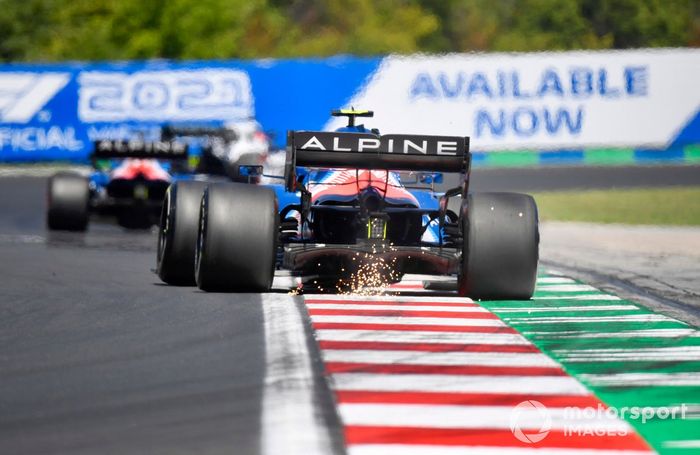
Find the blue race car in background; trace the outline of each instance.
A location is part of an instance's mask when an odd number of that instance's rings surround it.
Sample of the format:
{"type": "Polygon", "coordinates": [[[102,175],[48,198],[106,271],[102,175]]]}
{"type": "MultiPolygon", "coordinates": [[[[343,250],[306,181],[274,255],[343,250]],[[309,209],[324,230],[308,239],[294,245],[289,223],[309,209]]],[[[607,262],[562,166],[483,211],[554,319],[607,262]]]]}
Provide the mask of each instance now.
{"type": "Polygon", "coordinates": [[[157,223],[166,190],[173,181],[193,179],[196,174],[199,180],[257,183],[258,177],[239,174],[239,165],[260,166],[264,164],[270,149],[270,141],[258,122],[253,119],[232,121],[222,126],[194,125],[163,125],[159,141],[145,141],[139,138],[123,141],[105,140],[95,142],[91,160],[93,171],[88,177],[75,173],[59,173],[51,178],[49,185],[47,224],[51,230],[86,230],[90,213],[116,217],[120,225],[130,228],[147,228],[157,223]]]}
{"type": "Polygon", "coordinates": [[[148,227],[157,222],[165,193],[169,185],[179,179],[192,179],[192,171],[188,162],[188,145],[175,140],[147,142],[140,140],[119,141],[113,140],[95,141],[91,161],[94,170],[87,176],[70,172],[60,172],[50,178],[48,188],[48,199],[47,222],[49,229],[82,231],[87,229],[90,213],[116,216],[120,225],[132,228],[148,227]]]}
{"type": "MultiPolygon", "coordinates": [[[[469,193],[470,162],[469,137],[380,134],[355,123],[356,117],[372,117],[372,111],[333,111],[333,115],[348,116],[348,125],[337,132],[289,131],[287,140],[284,185],[254,186],[231,183],[176,182],[168,189],[161,217],[156,269],[163,282],[180,285],[195,284],[201,289],[237,292],[264,292],[271,289],[275,269],[286,269],[317,285],[318,290],[339,290],[370,268],[381,282],[398,282],[405,273],[455,276],[459,294],[476,298],[527,299],[533,295],[537,270],[539,241],[537,208],[532,196],[512,193],[469,193]],[[437,193],[432,184],[439,180],[442,172],[460,173],[460,186],[437,193]],[[449,199],[461,196],[460,208],[456,212],[448,209],[449,199]]],[[[243,165],[240,171],[261,172],[243,165]]]]}

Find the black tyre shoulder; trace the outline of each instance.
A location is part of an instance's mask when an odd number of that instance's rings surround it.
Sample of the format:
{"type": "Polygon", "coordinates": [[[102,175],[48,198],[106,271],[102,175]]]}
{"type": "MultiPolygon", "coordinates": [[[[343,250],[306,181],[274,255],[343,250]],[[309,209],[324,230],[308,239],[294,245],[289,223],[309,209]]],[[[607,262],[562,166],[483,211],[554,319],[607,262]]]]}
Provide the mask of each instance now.
{"type": "Polygon", "coordinates": [[[202,199],[196,258],[196,276],[197,284],[201,289],[209,291],[254,292],[265,292],[271,288],[275,269],[278,232],[278,214],[277,201],[274,191],[268,188],[238,183],[220,183],[209,186],[202,199]]]}
{"type": "Polygon", "coordinates": [[[169,284],[184,286],[192,286],[196,284],[194,275],[195,265],[195,253],[201,198],[208,183],[197,181],[179,181],[172,184],[168,189],[166,193],[160,219],[157,254],[157,272],[161,280],[169,284]]]}
{"type": "Polygon", "coordinates": [[[69,172],[60,172],[50,178],[48,184],[47,226],[50,230],[86,231],[88,225],[90,206],[90,192],[88,179],[81,175],[69,172]]]}
{"type": "Polygon", "coordinates": [[[460,293],[473,298],[486,299],[529,299],[533,294],[536,281],[539,252],[539,235],[537,205],[530,195],[515,193],[471,193],[462,209],[462,217],[464,238],[462,256],[462,270],[460,278],[460,293]]]}

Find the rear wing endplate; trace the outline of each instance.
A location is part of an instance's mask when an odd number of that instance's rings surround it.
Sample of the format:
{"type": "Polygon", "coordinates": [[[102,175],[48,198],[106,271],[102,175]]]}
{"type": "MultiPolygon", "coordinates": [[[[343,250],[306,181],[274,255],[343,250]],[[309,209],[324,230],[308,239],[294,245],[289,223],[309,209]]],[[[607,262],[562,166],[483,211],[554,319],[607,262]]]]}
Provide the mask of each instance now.
{"type": "Polygon", "coordinates": [[[289,131],[287,138],[287,153],[285,167],[285,182],[287,191],[294,191],[296,184],[296,167],[303,167],[399,170],[418,170],[432,172],[467,172],[469,153],[469,138],[456,136],[398,135],[378,135],[367,133],[289,131]]]}

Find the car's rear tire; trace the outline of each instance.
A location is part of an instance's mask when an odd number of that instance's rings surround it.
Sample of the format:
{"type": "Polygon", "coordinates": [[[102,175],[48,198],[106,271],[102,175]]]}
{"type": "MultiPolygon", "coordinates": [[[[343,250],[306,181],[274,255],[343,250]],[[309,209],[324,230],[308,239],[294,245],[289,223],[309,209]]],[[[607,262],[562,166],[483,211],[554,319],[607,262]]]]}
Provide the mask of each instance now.
{"type": "Polygon", "coordinates": [[[172,184],[166,192],[160,218],[157,253],[157,275],[165,282],[172,285],[185,286],[192,286],[196,285],[195,276],[195,252],[199,221],[199,212],[201,200],[207,183],[195,181],[180,181],[172,184]]]}
{"type": "Polygon", "coordinates": [[[271,289],[275,269],[278,232],[278,215],[277,200],[274,192],[268,188],[235,183],[222,183],[209,186],[202,198],[196,256],[195,274],[198,287],[206,291],[251,292],[265,292],[271,289]]]}
{"type": "Polygon", "coordinates": [[[61,172],[51,177],[48,184],[48,196],[47,227],[52,230],[85,231],[88,225],[89,217],[90,192],[88,179],[75,173],[61,172]]]}
{"type": "Polygon", "coordinates": [[[537,205],[530,195],[511,193],[478,193],[470,194],[462,210],[463,234],[462,268],[459,280],[459,291],[461,295],[479,299],[500,300],[520,300],[532,298],[535,286],[537,273],[539,238],[537,205]]]}

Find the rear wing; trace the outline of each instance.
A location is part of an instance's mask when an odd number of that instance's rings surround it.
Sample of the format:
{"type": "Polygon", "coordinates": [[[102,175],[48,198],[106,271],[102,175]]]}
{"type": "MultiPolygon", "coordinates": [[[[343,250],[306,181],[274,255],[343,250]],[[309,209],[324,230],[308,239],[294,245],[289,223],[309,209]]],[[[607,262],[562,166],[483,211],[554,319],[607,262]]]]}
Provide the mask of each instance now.
{"type": "Polygon", "coordinates": [[[116,140],[103,140],[94,142],[94,148],[91,158],[96,159],[135,158],[153,158],[169,160],[184,160],[188,158],[188,145],[183,143],[174,141],[152,141],[132,140],[128,141],[116,140]]]}
{"type": "Polygon", "coordinates": [[[296,167],[303,167],[369,169],[402,170],[417,170],[433,172],[467,172],[469,159],[469,138],[453,136],[401,135],[378,135],[366,133],[289,131],[287,138],[287,153],[285,167],[285,182],[287,191],[293,191],[296,186],[296,167]]]}

